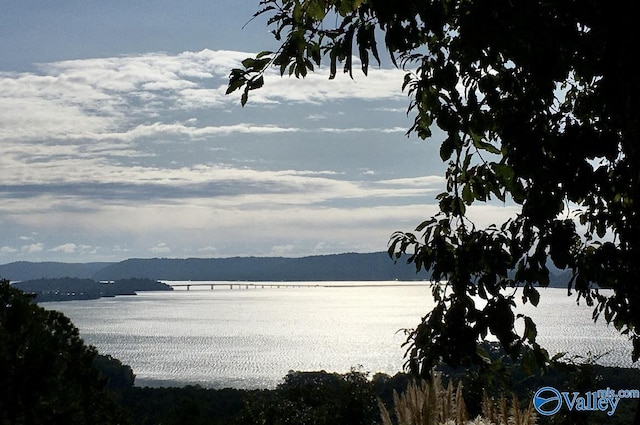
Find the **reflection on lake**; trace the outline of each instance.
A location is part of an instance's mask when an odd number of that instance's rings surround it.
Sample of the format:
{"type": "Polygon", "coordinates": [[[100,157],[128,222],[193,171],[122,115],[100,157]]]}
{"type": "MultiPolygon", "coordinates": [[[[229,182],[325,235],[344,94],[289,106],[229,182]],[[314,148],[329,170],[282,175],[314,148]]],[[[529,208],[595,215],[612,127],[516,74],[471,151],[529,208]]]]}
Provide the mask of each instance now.
{"type": "MultiPolygon", "coordinates": [[[[262,388],[275,386],[289,370],[323,370],[342,373],[361,365],[364,371],[394,374],[402,369],[405,336],[401,329],[414,327],[433,304],[428,286],[420,283],[395,285],[391,282],[356,282],[350,287],[293,287],[240,289],[227,287],[179,289],[171,292],[144,292],[137,295],[95,300],[45,303],[44,308],[60,310],[72,319],[86,342],[97,347],[100,353],[112,355],[132,367],[137,376],[136,385],[171,385],[194,384],[211,387],[262,388]]],[[[539,341],[551,354],[560,351],[583,355],[610,352],[599,363],[620,366],[630,366],[631,343],[603,324],[590,322],[592,308],[576,305],[574,297],[567,297],[565,289],[541,289],[541,301],[538,309],[528,306],[521,310],[533,316],[538,325],[539,341]]]]}

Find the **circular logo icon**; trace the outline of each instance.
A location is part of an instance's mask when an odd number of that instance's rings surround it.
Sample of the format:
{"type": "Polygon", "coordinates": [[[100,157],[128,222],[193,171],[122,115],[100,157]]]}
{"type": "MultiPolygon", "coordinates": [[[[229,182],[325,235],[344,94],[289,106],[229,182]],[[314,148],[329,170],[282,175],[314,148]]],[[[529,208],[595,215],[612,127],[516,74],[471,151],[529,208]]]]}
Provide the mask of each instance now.
{"type": "Polygon", "coordinates": [[[537,412],[545,416],[549,416],[558,412],[562,406],[562,397],[559,391],[552,387],[543,387],[538,389],[534,396],[533,401],[534,406],[537,412]]]}

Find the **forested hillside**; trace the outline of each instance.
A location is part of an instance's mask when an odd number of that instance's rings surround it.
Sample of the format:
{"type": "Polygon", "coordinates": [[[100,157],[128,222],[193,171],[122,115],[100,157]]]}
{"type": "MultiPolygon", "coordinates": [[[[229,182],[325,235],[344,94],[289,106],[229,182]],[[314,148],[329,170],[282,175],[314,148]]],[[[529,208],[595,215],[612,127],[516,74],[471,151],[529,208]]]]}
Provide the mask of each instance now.
{"type": "MultiPolygon", "coordinates": [[[[394,263],[385,251],[376,253],[347,253],[296,258],[280,257],[187,258],[181,259],[152,258],[148,259],[129,259],[116,263],[40,263],[18,262],[0,266],[0,276],[15,282],[45,278],[67,278],[90,279],[97,281],[110,281],[135,278],[159,280],[250,281],[355,281],[428,280],[431,274],[423,270],[417,274],[414,264],[407,264],[404,258],[394,263]]],[[[568,273],[559,270],[550,265],[550,286],[566,286],[570,277],[568,273]]]]}

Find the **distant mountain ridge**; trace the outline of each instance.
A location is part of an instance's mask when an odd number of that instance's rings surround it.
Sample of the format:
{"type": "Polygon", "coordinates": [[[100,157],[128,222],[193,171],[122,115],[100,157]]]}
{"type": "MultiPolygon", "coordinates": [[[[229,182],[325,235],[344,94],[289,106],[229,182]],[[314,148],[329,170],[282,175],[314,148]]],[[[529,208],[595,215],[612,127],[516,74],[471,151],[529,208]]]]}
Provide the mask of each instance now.
{"type": "Polygon", "coordinates": [[[376,253],[351,253],[311,256],[298,258],[282,257],[189,258],[183,259],[152,258],[148,259],[129,259],[119,262],[70,263],[54,262],[29,262],[23,261],[0,265],[0,277],[14,281],[20,281],[47,278],[76,278],[103,281],[136,278],[160,280],[210,280],[233,281],[346,281],[422,280],[429,277],[426,273],[416,274],[414,265],[408,265],[401,261],[396,264],[389,258],[386,252],[376,253]]]}
{"type": "MultiPolygon", "coordinates": [[[[407,264],[402,258],[395,264],[385,251],[375,253],[348,253],[302,257],[298,258],[282,257],[189,258],[183,259],[152,258],[148,259],[129,259],[115,263],[92,263],[18,262],[0,265],[0,277],[14,281],[65,277],[109,281],[135,278],[159,280],[230,281],[353,281],[428,280],[431,274],[423,271],[416,273],[414,264],[407,264]]],[[[566,271],[551,269],[550,286],[565,286],[569,278],[566,271]]]]}
{"type": "Polygon", "coordinates": [[[104,267],[93,276],[99,280],[113,280],[128,277],[143,277],[162,280],[206,280],[229,281],[370,281],[401,280],[422,280],[428,277],[426,273],[416,274],[414,266],[400,262],[396,265],[385,252],[367,254],[349,253],[296,258],[278,257],[242,257],[201,259],[197,258],[183,259],[131,259],[104,267]]]}
{"type": "Polygon", "coordinates": [[[21,281],[45,278],[51,279],[68,277],[82,279],[92,279],[95,273],[107,266],[114,264],[110,262],[73,263],[51,262],[37,262],[20,261],[16,262],[0,265],[0,278],[7,279],[13,281],[21,281]]]}

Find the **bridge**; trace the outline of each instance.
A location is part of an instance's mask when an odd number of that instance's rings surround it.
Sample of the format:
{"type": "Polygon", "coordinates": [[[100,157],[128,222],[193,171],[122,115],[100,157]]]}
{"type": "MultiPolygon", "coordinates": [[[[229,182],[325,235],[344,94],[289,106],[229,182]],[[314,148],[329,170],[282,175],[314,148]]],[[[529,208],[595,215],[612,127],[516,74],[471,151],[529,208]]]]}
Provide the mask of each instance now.
{"type": "Polygon", "coordinates": [[[365,288],[409,286],[425,285],[429,282],[421,281],[417,281],[412,283],[402,282],[356,283],[347,282],[343,283],[320,283],[316,282],[310,283],[288,282],[199,282],[196,281],[192,282],[164,282],[168,285],[174,288],[185,288],[188,292],[192,287],[199,288],[208,288],[212,290],[219,287],[223,288],[236,289],[295,288],[347,288],[352,287],[365,288]]]}
{"type": "Polygon", "coordinates": [[[235,289],[268,288],[292,288],[320,286],[321,285],[306,285],[298,284],[276,283],[257,283],[235,282],[218,283],[200,282],[195,282],[191,283],[166,283],[174,288],[185,288],[189,291],[191,287],[209,287],[212,291],[217,287],[227,287],[230,289],[235,289]]]}

